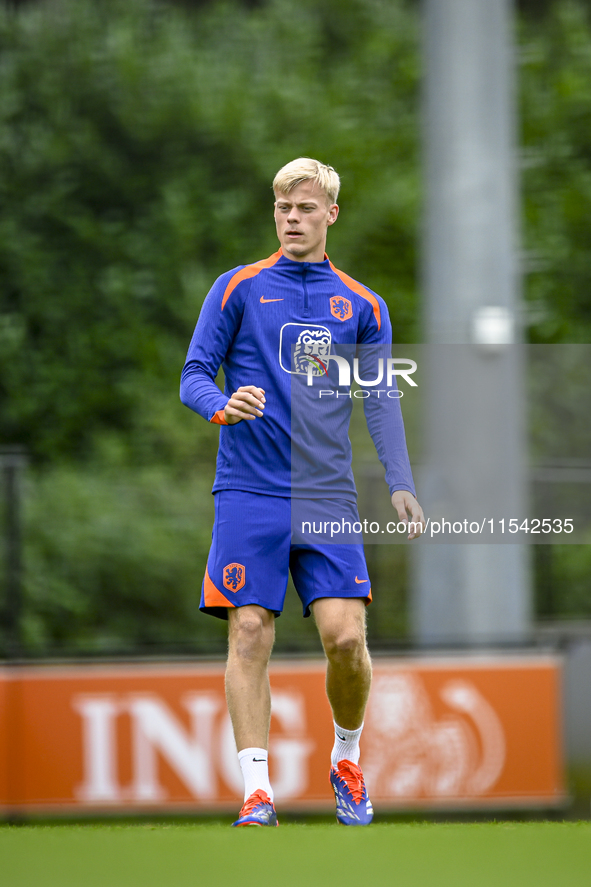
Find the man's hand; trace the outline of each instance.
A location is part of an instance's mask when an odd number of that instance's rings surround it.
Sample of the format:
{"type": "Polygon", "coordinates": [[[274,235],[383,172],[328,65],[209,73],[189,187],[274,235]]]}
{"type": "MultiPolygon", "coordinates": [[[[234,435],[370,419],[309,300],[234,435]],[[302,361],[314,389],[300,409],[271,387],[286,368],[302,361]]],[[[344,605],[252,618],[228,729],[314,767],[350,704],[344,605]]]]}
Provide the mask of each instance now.
{"type": "Polygon", "coordinates": [[[403,490],[393,492],[391,501],[398,514],[400,522],[407,523],[410,516],[410,523],[413,525],[407,539],[411,540],[421,535],[425,528],[425,519],[423,511],[415,497],[410,492],[403,490]]]}
{"type": "Polygon", "coordinates": [[[244,419],[251,420],[263,416],[263,412],[265,403],[265,393],[263,389],[251,385],[249,386],[241,386],[231,397],[228,401],[224,409],[224,415],[228,425],[234,425],[244,419]]]}

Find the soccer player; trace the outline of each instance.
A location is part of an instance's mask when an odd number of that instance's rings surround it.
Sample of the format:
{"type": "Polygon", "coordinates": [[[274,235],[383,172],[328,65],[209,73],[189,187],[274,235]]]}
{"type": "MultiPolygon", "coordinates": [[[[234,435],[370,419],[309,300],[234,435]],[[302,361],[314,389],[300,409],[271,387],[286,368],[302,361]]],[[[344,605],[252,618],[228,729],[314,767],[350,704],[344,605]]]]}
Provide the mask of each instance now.
{"type": "MultiPolygon", "coordinates": [[[[334,267],[325,253],[328,228],[337,221],[340,180],[334,169],[313,159],[299,158],[284,166],[274,178],[275,220],[280,249],[267,259],[233,269],[218,278],[204,302],[182,373],[181,400],[208,421],[221,425],[215,484],[215,521],[202,590],[201,611],[229,621],[229,648],[225,680],[226,696],[245,785],[245,800],[235,825],[277,825],[268,768],[268,740],[271,709],[268,664],[274,640],[275,619],[282,611],[289,569],[307,617],[312,611],[327,658],[326,691],[333,712],[335,736],[329,778],[336,797],[338,822],[348,825],[367,825],[374,815],[359,764],[359,744],[371,680],[371,664],[366,642],[366,607],[372,596],[362,543],[328,544],[296,541],[292,535],[291,502],[301,492],[292,488],[292,380],[327,383],[327,366],[334,346],[391,346],[392,334],[386,305],[378,295],[334,267]],[[221,364],[226,377],[223,395],[214,382],[221,364]]],[[[368,426],[385,469],[393,505],[400,521],[412,521],[409,538],[419,536],[424,525],[423,513],[415,497],[399,403],[392,399],[385,410],[375,410],[376,398],[364,399],[368,426]]],[[[351,399],[328,398],[326,427],[334,430],[324,435],[333,476],[327,486],[316,476],[304,496],[338,500],[354,520],[358,520],[347,430],[351,399]]],[[[306,440],[298,440],[298,446],[306,466],[306,440]]]]}

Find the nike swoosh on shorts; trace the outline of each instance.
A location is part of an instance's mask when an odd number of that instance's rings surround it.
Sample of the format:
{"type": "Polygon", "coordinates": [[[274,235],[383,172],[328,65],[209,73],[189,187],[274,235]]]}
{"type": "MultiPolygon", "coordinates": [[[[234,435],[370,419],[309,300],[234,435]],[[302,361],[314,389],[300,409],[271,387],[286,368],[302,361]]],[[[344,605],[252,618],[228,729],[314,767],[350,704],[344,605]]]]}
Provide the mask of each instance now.
{"type": "Polygon", "coordinates": [[[362,584],[369,581],[370,580],[366,579],[360,580],[356,575],[355,580],[356,584],[362,584]]]}

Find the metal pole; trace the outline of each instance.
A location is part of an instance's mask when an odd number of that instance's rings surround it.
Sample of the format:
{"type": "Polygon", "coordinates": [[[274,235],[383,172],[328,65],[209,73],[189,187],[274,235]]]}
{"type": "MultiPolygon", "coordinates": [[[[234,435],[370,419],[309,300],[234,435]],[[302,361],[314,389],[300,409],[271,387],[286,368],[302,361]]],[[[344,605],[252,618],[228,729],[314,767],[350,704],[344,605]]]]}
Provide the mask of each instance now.
{"type": "Polygon", "coordinates": [[[22,606],[22,544],[20,502],[20,473],[26,462],[25,451],[21,448],[3,446],[0,450],[0,466],[2,470],[4,492],[5,538],[5,620],[8,658],[18,658],[22,652],[21,624],[22,606]]]}
{"type": "MultiPolygon", "coordinates": [[[[430,343],[426,423],[427,465],[419,491],[427,513],[449,505],[462,518],[478,509],[482,516],[516,518],[525,513],[524,414],[522,357],[516,307],[519,299],[517,256],[517,195],[515,165],[511,27],[512,7],[510,0],[425,0],[424,19],[425,77],[424,90],[425,171],[427,188],[423,256],[426,342],[430,343]]],[[[414,584],[411,611],[415,641],[422,645],[521,642],[528,637],[531,610],[528,553],[524,546],[484,544],[419,545],[414,550],[414,584]]]]}

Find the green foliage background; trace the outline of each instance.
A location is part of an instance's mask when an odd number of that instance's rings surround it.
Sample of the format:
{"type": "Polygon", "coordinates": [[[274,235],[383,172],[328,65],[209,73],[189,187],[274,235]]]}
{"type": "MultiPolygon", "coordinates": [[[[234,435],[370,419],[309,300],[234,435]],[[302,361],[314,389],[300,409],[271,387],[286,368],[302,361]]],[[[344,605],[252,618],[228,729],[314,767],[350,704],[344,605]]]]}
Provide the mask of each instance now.
{"type": "MultiPolygon", "coordinates": [[[[32,456],[26,482],[26,602],[23,627],[27,652],[224,651],[224,625],[198,616],[197,607],[212,518],[211,486],[218,432],[180,405],[177,385],[188,342],[204,297],[217,274],[275,251],[270,182],[277,168],[297,155],[314,155],[334,165],[342,176],[341,215],[328,247],[335,263],[382,294],[389,304],[397,342],[420,341],[417,283],[417,244],[420,216],[419,94],[420,78],[418,7],[400,0],[268,0],[254,6],[226,0],[192,8],[145,0],[47,1],[0,10],[0,442],[25,444],[32,456]]],[[[532,342],[588,341],[591,324],[591,261],[587,247],[591,189],[591,92],[591,28],[584,4],[561,0],[544,16],[519,23],[524,213],[523,230],[529,274],[526,289],[532,342]]],[[[373,583],[382,589],[381,612],[369,629],[376,644],[406,637],[406,561],[401,547],[376,546],[373,583]]],[[[294,602],[283,616],[278,646],[284,649],[318,649],[311,625],[302,621],[294,602]]],[[[568,569],[582,576],[591,566],[587,546],[574,554],[556,549],[568,569]]],[[[591,615],[588,593],[563,606],[564,615],[591,615]]]]}

